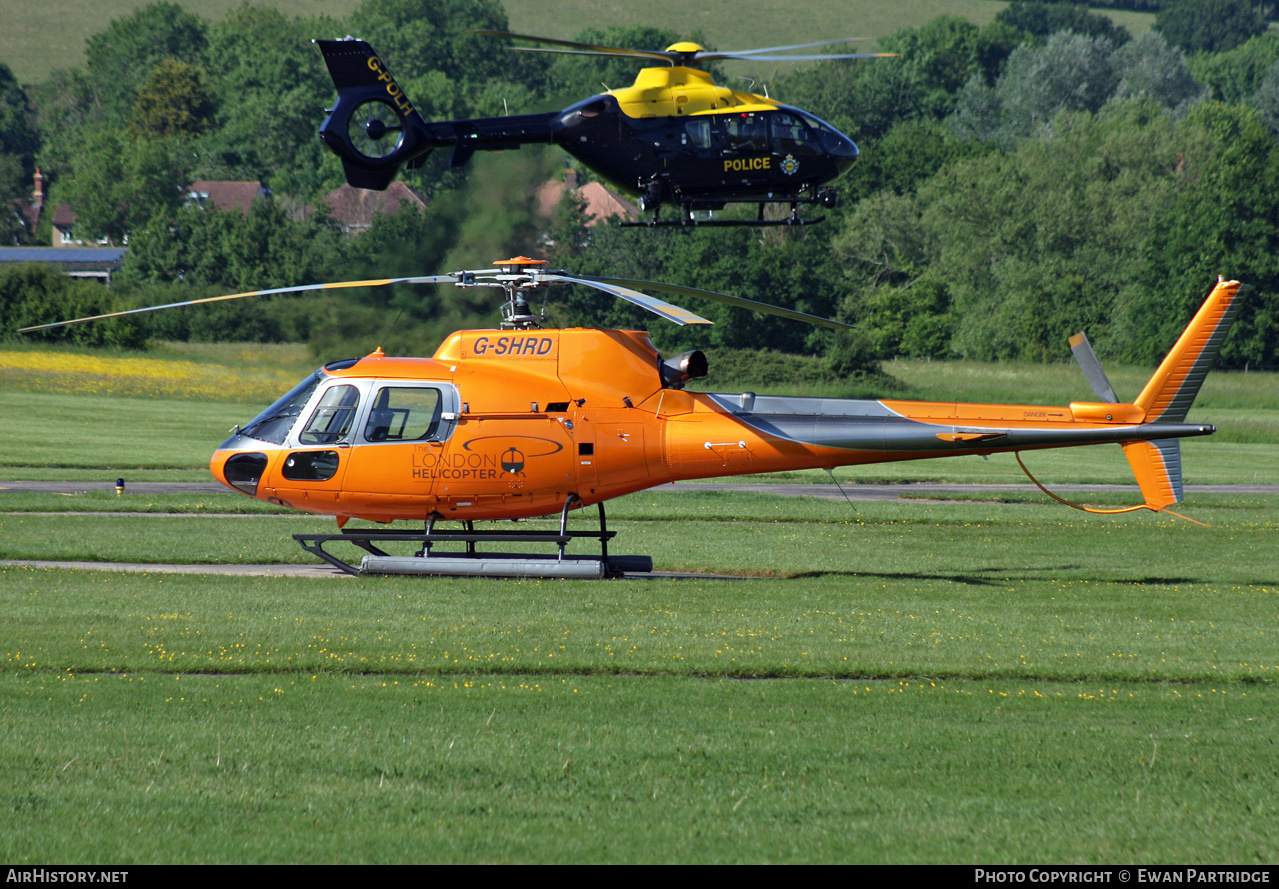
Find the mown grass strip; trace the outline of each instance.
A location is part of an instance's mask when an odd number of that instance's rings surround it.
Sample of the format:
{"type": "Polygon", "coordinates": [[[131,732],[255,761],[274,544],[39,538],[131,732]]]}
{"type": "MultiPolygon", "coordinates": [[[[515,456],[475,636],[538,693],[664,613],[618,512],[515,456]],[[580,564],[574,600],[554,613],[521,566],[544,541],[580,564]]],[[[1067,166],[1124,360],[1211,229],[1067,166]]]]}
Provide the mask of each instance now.
{"type": "Polygon", "coordinates": [[[1276,688],[1198,684],[1174,687],[930,680],[867,682],[689,680],[681,677],[456,676],[444,679],[297,673],[268,676],[80,675],[67,672],[0,676],[5,709],[0,771],[7,816],[0,852],[10,862],[89,859],[99,862],[582,862],[1097,863],[1267,863],[1279,855],[1279,813],[1272,795],[1276,688]]]}

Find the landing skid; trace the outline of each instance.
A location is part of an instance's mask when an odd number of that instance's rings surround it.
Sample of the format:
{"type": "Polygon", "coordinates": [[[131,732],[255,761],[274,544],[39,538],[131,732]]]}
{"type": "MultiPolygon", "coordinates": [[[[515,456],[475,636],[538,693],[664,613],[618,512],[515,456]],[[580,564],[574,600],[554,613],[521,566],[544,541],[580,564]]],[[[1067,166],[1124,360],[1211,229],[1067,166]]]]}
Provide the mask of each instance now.
{"type": "Polygon", "coordinates": [[[633,555],[608,555],[608,543],[617,533],[607,529],[603,502],[599,504],[599,530],[570,531],[567,527],[568,511],[579,499],[573,494],[566,502],[561,514],[559,531],[475,531],[473,522],[464,521],[462,530],[441,530],[435,528],[437,516],[433,514],[428,520],[424,531],[363,529],[332,534],[294,534],[294,538],[304,549],[350,575],[401,574],[443,576],[586,578],[620,577],[632,573],[652,572],[652,557],[633,555]],[[555,554],[515,553],[479,551],[477,543],[556,544],[555,554]],[[353,544],[368,553],[357,566],[324,549],[325,545],[335,541],[353,544]],[[568,555],[565,548],[576,538],[599,540],[599,555],[568,555]],[[385,551],[379,544],[415,544],[418,550],[412,555],[394,555],[385,551]],[[440,544],[460,544],[464,548],[445,551],[434,550],[440,544]]]}

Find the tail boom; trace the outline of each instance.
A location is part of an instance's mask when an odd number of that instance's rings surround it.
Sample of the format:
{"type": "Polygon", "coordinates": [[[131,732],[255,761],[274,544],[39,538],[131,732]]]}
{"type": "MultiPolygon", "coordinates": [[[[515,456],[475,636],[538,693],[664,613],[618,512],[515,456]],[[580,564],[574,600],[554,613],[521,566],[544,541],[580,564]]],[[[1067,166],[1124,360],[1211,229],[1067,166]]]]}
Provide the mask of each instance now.
{"type": "Polygon", "coordinates": [[[317,41],[339,96],[318,132],[324,144],[341,159],[350,186],[384,191],[403,165],[412,168],[421,163],[433,148],[453,148],[452,167],[463,166],[477,150],[501,150],[535,142],[549,143],[554,140],[557,113],[550,113],[427,123],[367,41],[349,39],[317,41]]]}

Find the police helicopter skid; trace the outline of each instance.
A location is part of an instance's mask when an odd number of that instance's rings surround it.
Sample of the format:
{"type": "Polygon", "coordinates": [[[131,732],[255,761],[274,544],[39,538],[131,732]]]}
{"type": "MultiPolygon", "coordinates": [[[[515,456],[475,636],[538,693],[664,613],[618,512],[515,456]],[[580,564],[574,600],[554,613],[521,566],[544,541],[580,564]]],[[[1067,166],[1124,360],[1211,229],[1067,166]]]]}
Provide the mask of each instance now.
{"type": "Polygon", "coordinates": [[[372,47],[361,39],[317,40],[339,96],[320,129],[321,140],[341,159],[350,186],[384,190],[402,166],[417,167],[434,148],[452,149],[451,167],[464,166],[476,150],[506,150],[534,143],[555,143],[617,188],[638,197],[639,209],[652,212],[650,220],[623,225],[796,225],[821,221],[800,216],[801,204],[837,205],[837,194],[831,183],[853,164],[859,152],[852,140],[811,113],[764,96],[720,86],[699,65],[718,59],[780,61],[878,58],[893,53],[794,54],[790,51],[849,41],[842,40],[732,52],[711,52],[692,42],[677,43],[664,50],[635,50],[483,30],[483,35],[549,44],[555,48],[513,47],[517,50],[635,58],[662,63],[641,70],[632,86],[590,97],[560,112],[435,122],[425,121],[372,47]],[[756,220],[701,220],[696,212],[722,209],[732,202],[758,204],[756,220]],[[768,203],[789,204],[790,216],[780,220],[764,219],[768,203]],[[679,208],[677,220],[661,220],[658,213],[664,204],[679,208]]]}
{"type": "Polygon", "coordinates": [[[707,357],[698,350],[663,359],[645,331],[543,327],[529,300],[558,287],[579,284],[624,299],[678,325],[707,325],[711,321],[639,290],[703,298],[834,329],[847,324],[733,296],[681,286],[547,270],[543,261],[518,256],[488,269],[442,275],[309,285],[220,296],[32,327],[28,331],[167,308],[278,293],[393,284],[435,284],[495,288],[504,297],[498,329],[456,331],[428,358],[395,358],[378,349],[367,356],[326,364],[233,434],[212,454],[210,472],[231,489],[270,503],[337,517],[338,533],[294,535],[304,548],[346,572],[504,576],[599,577],[652,570],[651,557],[610,555],[605,501],[679,480],[980,454],[1021,451],[1120,443],[1146,502],[1131,508],[1164,511],[1183,500],[1179,438],[1213,434],[1213,426],[1183,422],[1247,289],[1220,279],[1146,386],[1132,402],[1120,402],[1083,334],[1071,338],[1071,347],[1098,399],[1059,406],[1007,405],[690,392],[684,386],[708,373],[707,357]],[[558,514],[557,530],[476,530],[476,521],[513,520],[558,514]],[[598,507],[598,530],[568,530],[569,513],[590,506],[598,507]],[[346,529],[350,519],[413,522],[413,529],[346,529]],[[512,544],[553,544],[550,556],[477,549],[512,544]],[[324,548],[340,541],[368,553],[355,565],[324,548]],[[579,537],[598,540],[599,554],[568,554],[567,547],[579,537]],[[415,555],[391,555],[390,544],[410,545],[415,555]],[[461,530],[438,528],[442,521],[461,522],[461,530]],[[461,545],[462,551],[441,552],[444,544],[461,545]]]}

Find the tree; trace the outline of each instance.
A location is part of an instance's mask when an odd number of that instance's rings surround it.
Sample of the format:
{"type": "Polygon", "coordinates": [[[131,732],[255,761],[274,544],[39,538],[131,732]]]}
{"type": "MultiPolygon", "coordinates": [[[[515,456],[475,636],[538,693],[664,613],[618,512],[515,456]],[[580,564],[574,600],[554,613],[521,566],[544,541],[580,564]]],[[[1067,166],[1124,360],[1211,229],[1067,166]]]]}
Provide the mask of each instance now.
{"type": "Polygon", "coordinates": [[[218,108],[217,127],[199,141],[200,172],[209,178],[269,180],[276,191],[293,193],[314,200],[343,181],[335,160],[315,136],[316,112],[332,103],[334,90],[318,51],[310,42],[314,36],[342,34],[344,27],[331,19],[288,19],[274,8],[244,3],[210,28],[206,55],[209,80],[218,108]]]}
{"type": "Polygon", "coordinates": [[[35,116],[28,97],[7,66],[0,62],[0,243],[19,243],[27,237],[25,220],[20,219],[14,211],[14,201],[24,201],[30,195],[34,168],[34,156],[40,145],[35,116]]]}
{"type": "Polygon", "coordinates": [[[45,172],[69,169],[73,164],[73,159],[87,133],[103,125],[102,107],[93,85],[82,69],[54,71],[46,81],[35,88],[33,94],[39,131],[42,137],[40,161],[45,172]]]}
{"type": "Polygon", "coordinates": [[[1279,32],[1268,31],[1231,50],[1222,52],[1197,54],[1189,60],[1189,66],[1196,80],[1209,90],[1209,98],[1231,104],[1245,101],[1256,92],[1271,66],[1279,59],[1279,32]]]}
{"type": "Polygon", "coordinates": [[[1050,36],[1043,47],[1019,46],[1010,57],[993,89],[976,77],[970,79],[961,91],[951,123],[966,138],[989,140],[1008,148],[1041,131],[1044,126],[1062,111],[1097,111],[1110,97],[1116,84],[1112,63],[1113,45],[1103,38],[1092,38],[1068,32],[1060,32],[1050,36]]]}
{"type": "Polygon", "coordinates": [[[31,167],[33,159],[40,146],[40,142],[35,113],[28,96],[7,65],[0,63],[0,154],[11,155],[19,158],[25,169],[31,167]]]}
{"type": "Polygon", "coordinates": [[[862,143],[860,161],[853,172],[842,181],[841,192],[850,201],[864,200],[883,188],[901,194],[912,192],[948,162],[997,150],[988,142],[963,138],[943,122],[933,118],[917,118],[896,123],[883,138],[862,143]]]}
{"type": "Polygon", "coordinates": [[[1113,98],[1120,100],[1137,97],[1148,97],[1169,108],[1175,108],[1198,98],[1204,92],[1192,75],[1182,52],[1178,49],[1170,46],[1158,32],[1149,31],[1116,50],[1113,59],[1117,84],[1113,98]]]}
{"type": "Polygon", "coordinates": [[[72,178],[58,185],[57,200],[70,202],[77,215],[77,232],[85,239],[104,238],[112,243],[121,243],[130,233],[155,217],[171,218],[183,200],[183,190],[188,181],[185,159],[173,141],[132,140],[118,129],[104,129],[87,138],[76,160],[72,178]]]}
{"type": "Polygon", "coordinates": [[[124,123],[132,110],[140,86],[157,64],[167,57],[190,64],[199,64],[206,42],[206,26],[202,19],[172,2],[156,2],[114,20],[106,30],[87,39],[86,64],[89,80],[99,98],[107,120],[117,124],[124,123]]]}
{"type": "Polygon", "coordinates": [[[1265,121],[1275,133],[1279,133],[1279,61],[1271,67],[1250,99],[1250,104],[1258,110],[1265,121]]]}
{"type": "Polygon", "coordinates": [[[1279,362],[1279,228],[1279,215],[1272,196],[1279,190],[1279,148],[1255,109],[1245,106],[1231,106],[1209,101],[1196,106],[1179,127],[1183,146],[1180,168],[1187,187],[1179,189],[1150,231],[1143,249],[1144,260],[1123,298],[1115,323],[1117,349],[1127,360],[1154,362],[1168,349],[1195,310],[1219,273],[1253,285],[1219,354],[1223,364],[1272,366],[1279,362]]]}
{"type": "MultiPolygon", "coordinates": [[[[535,94],[543,94],[549,59],[539,54],[510,52],[494,39],[471,33],[476,30],[509,31],[508,20],[499,0],[366,0],[349,18],[351,28],[375,46],[412,98],[416,93],[414,80],[432,71],[442,72],[451,81],[460,85],[467,104],[480,94],[487,84],[498,82],[522,85],[535,94]]],[[[462,111],[468,115],[470,105],[465,104],[462,111]]]]}
{"type": "Polygon", "coordinates": [[[193,137],[204,133],[212,127],[214,107],[208,92],[204,88],[198,70],[186,63],[173,59],[165,59],[156,66],[140,89],[130,122],[130,132],[152,140],[174,136],[193,137]]]}
{"type": "Polygon", "coordinates": [[[1171,43],[1188,53],[1228,51],[1263,33],[1268,25],[1250,0],[1180,0],[1157,13],[1153,27],[1171,43]]]}
{"type": "Polygon", "coordinates": [[[95,282],[71,278],[48,264],[38,263],[21,263],[0,270],[0,315],[6,319],[4,338],[76,343],[83,345],[141,348],[145,343],[145,327],[132,317],[108,319],[90,324],[80,324],[23,334],[14,333],[17,328],[45,323],[51,319],[84,317],[111,312],[118,308],[113,292],[95,282]]]}
{"type": "Polygon", "coordinates": [[[883,50],[900,53],[900,57],[862,62],[839,61],[819,62],[784,77],[778,87],[787,102],[810,110],[860,141],[882,138],[896,123],[923,117],[943,117],[953,110],[957,91],[967,80],[992,81],[1021,37],[1021,33],[999,23],[981,29],[961,17],[942,16],[917,29],[901,29],[880,41],[883,50]]]}
{"type": "Polygon", "coordinates": [[[344,243],[323,217],[294,221],[277,201],[264,199],[254,201],[248,213],[186,205],[168,216],[157,215],[133,234],[120,279],[125,286],[181,281],[195,285],[214,285],[234,292],[321,282],[339,273],[339,263],[345,254],[344,243]]]}
{"type": "Polygon", "coordinates": [[[1024,2],[1015,0],[996,15],[995,20],[1016,28],[1036,37],[1041,44],[1051,34],[1062,31],[1069,31],[1086,36],[1103,38],[1118,46],[1126,43],[1132,38],[1127,29],[1115,24],[1109,17],[1092,12],[1086,6],[1063,3],[1024,2]]]}
{"type": "Polygon", "coordinates": [[[1148,238],[1167,224],[1163,214],[1190,180],[1180,172],[1179,150],[1196,151],[1191,143],[1177,138],[1176,124],[1156,103],[1146,100],[1112,104],[1102,115],[1063,111],[1044,128],[1042,138],[1023,141],[1014,150],[951,162],[918,189],[918,194],[876,199],[881,206],[858,207],[836,246],[849,266],[855,298],[845,311],[875,337],[881,349],[933,350],[950,329],[949,351],[971,359],[1060,357],[1066,337],[1084,327],[1100,350],[1116,350],[1108,333],[1120,296],[1139,275],[1148,238]],[[915,317],[930,319],[909,331],[915,317]],[[890,320],[875,321],[876,311],[884,311],[890,320]]]}

